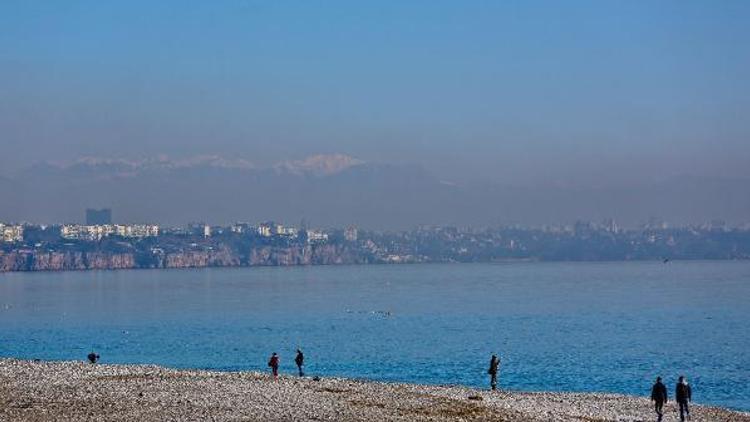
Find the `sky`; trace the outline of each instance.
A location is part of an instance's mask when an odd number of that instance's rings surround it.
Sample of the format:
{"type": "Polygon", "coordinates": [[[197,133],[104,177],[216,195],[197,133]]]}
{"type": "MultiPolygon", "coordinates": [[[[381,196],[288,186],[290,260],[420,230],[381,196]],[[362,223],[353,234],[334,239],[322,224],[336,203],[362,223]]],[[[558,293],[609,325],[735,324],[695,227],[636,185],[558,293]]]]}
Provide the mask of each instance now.
{"type": "Polygon", "coordinates": [[[420,165],[442,179],[461,182],[483,180],[511,186],[618,186],[684,177],[709,179],[750,178],[750,2],[744,1],[263,1],[3,1],[0,7],[0,164],[8,172],[41,160],[65,161],[87,156],[136,159],[163,154],[177,158],[208,154],[247,159],[260,165],[317,154],[346,154],[366,161],[420,165]]]}

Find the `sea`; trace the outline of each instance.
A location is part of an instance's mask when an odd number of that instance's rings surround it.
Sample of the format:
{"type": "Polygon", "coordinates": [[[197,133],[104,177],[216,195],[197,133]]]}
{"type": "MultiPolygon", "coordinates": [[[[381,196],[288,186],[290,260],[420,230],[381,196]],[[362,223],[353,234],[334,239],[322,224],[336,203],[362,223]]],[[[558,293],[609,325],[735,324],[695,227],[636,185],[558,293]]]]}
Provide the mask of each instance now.
{"type": "Polygon", "coordinates": [[[101,355],[101,363],[146,363],[178,368],[201,368],[224,371],[268,371],[267,360],[274,351],[281,356],[281,373],[296,374],[294,359],[296,348],[304,350],[306,375],[489,388],[487,370],[492,352],[501,357],[500,388],[512,390],[541,391],[610,392],[646,396],[656,376],[664,377],[672,397],[677,376],[685,375],[692,386],[694,402],[750,411],[750,261],[659,261],[647,262],[447,264],[221,268],[202,269],[0,273],[0,357],[51,360],[84,360],[91,350],[101,355]]]}

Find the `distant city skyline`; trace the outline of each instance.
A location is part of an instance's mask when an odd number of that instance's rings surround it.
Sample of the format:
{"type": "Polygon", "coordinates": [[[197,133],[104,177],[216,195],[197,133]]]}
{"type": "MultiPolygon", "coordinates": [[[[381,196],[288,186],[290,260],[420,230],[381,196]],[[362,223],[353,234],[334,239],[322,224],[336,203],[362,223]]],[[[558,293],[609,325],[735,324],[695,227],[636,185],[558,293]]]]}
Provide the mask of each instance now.
{"type": "Polygon", "coordinates": [[[612,261],[657,260],[667,264],[670,260],[723,259],[750,259],[750,227],[730,228],[723,223],[674,228],[660,222],[634,230],[621,229],[613,220],[600,223],[578,223],[561,227],[527,228],[516,227],[492,228],[423,227],[405,231],[392,230],[382,231],[361,229],[354,226],[321,229],[293,227],[273,222],[233,224],[227,227],[198,224],[168,228],[145,224],[82,225],[72,224],[49,226],[28,225],[17,226],[0,224],[0,271],[74,270],[97,269],[269,266],[306,265],[489,262],[526,260],[561,261],[612,261]]]}

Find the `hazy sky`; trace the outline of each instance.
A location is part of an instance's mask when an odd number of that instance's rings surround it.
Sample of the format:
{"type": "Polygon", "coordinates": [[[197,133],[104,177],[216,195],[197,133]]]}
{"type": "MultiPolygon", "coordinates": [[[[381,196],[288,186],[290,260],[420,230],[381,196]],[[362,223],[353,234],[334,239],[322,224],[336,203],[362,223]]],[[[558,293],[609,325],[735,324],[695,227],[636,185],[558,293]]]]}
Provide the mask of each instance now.
{"type": "Polygon", "coordinates": [[[343,153],[371,161],[420,164],[447,180],[486,179],[509,184],[618,184],[687,175],[702,177],[750,177],[750,1],[433,1],[194,1],[3,1],[0,7],[0,165],[8,171],[38,160],[66,160],[85,155],[137,158],[158,154],[177,156],[215,154],[245,158],[260,164],[320,153],[343,153]]]}

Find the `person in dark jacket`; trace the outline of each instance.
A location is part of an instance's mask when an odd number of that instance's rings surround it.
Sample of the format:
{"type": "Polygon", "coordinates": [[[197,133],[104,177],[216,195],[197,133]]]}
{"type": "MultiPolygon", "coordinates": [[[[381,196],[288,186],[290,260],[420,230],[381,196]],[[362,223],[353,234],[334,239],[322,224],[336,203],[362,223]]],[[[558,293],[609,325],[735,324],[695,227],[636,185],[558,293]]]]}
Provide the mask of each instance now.
{"type": "Polygon", "coordinates": [[[295,358],[295,362],[298,368],[300,378],[304,376],[303,368],[304,362],[304,356],[301,350],[297,348],[297,354],[295,358]]]}
{"type": "Polygon", "coordinates": [[[268,364],[268,366],[272,368],[272,372],[275,379],[278,378],[279,358],[279,356],[274,352],[270,358],[268,364]]]}
{"type": "Polygon", "coordinates": [[[662,382],[661,377],[657,377],[651,391],[651,400],[653,400],[655,404],[655,410],[658,416],[657,422],[662,422],[663,412],[663,405],[668,401],[668,397],[667,390],[665,386],[662,382]]]}
{"type": "Polygon", "coordinates": [[[88,361],[92,364],[96,364],[100,357],[100,356],[92,351],[87,356],[88,361]]]}
{"type": "Polygon", "coordinates": [[[686,417],[686,415],[689,420],[690,416],[689,408],[688,404],[691,400],[691,389],[684,377],[685,376],[680,376],[677,383],[675,391],[675,399],[679,406],[680,420],[684,422],[686,417]]]}
{"type": "Polygon", "coordinates": [[[500,360],[494,353],[491,358],[489,369],[488,368],[488,373],[491,377],[491,389],[496,391],[497,387],[497,377],[499,370],[500,360]]]}

